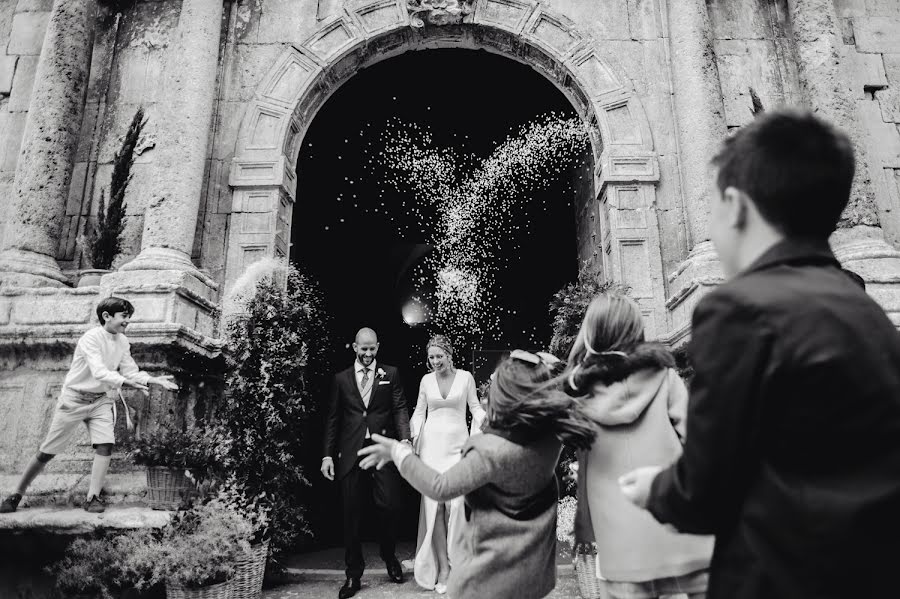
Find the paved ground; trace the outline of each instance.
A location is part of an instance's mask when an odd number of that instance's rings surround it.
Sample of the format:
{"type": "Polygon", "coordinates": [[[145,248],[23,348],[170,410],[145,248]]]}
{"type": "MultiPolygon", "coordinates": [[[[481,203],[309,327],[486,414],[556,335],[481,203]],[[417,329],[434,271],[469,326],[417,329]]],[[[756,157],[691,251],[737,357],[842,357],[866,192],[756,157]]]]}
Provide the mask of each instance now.
{"type": "MultiPolygon", "coordinates": [[[[300,579],[296,582],[265,590],[262,595],[263,599],[336,599],[339,587],[343,582],[343,578],[329,578],[309,576],[300,579]]],[[[409,577],[405,583],[399,585],[390,582],[385,574],[379,571],[363,578],[361,591],[355,596],[361,599],[401,599],[424,598],[438,599],[439,595],[419,587],[409,577]]],[[[579,597],[574,572],[560,572],[555,591],[549,595],[547,599],[575,599],[579,597]]]]}
{"type": "MultiPolygon", "coordinates": [[[[344,578],[343,549],[337,548],[328,550],[291,556],[286,562],[292,581],[263,591],[263,599],[335,599],[344,578]]],[[[365,543],[364,548],[364,558],[368,567],[362,579],[362,590],[355,596],[361,599],[386,599],[439,598],[436,593],[420,588],[412,578],[409,561],[403,564],[407,580],[402,584],[395,584],[389,580],[375,544],[365,543]]],[[[561,555],[556,589],[548,599],[578,598],[577,582],[569,560],[561,555]]],[[[414,557],[414,543],[400,543],[397,549],[397,557],[403,562],[414,557]]]]}

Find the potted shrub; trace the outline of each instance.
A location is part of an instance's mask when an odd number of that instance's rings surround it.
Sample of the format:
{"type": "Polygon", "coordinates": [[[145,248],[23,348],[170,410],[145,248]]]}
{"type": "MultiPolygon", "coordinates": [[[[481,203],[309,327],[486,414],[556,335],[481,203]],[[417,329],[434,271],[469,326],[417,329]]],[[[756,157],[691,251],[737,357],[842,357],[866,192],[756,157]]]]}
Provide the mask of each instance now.
{"type": "Polygon", "coordinates": [[[119,534],[102,535],[98,537],[77,539],[68,546],[62,560],[46,569],[55,577],[57,589],[64,598],[117,599],[134,594],[129,591],[148,587],[152,576],[152,561],[156,550],[158,530],[141,529],[119,534]]]}
{"type": "Polygon", "coordinates": [[[121,248],[121,237],[125,223],[125,193],[131,178],[131,168],[134,162],[136,149],[141,132],[145,124],[143,108],[138,108],[127,131],[121,148],[115,155],[109,190],[109,202],[106,206],[105,190],[101,190],[96,224],[89,226],[89,221],[85,220],[83,233],[78,237],[78,243],[82,250],[82,257],[90,268],[80,271],[78,286],[98,285],[103,274],[109,273],[113,263],[121,248]]]}
{"type": "Polygon", "coordinates": [[[253,524],[217,498],[177,513],[164,531],[151,562],[153,572],[149,582],[164,582],[166,589],[167,599],[232,599],[232,583],[237,561],[250,552],[250,540],[253,535],[253,524]]]}
{"type": "Polygon", "coordinates": [[[220,428],[182,430],[169,424],[161,427],[131,442],[130,455],[135,464],[146,466],[148,494],[148,503],[152,509],[176,509],[197,493],[197,482],[206,478],[216,471],[224,471],[227,466],[227,455],[231,442],[220,428]]]}
{"type": "Polygon", "coordinates": [[[217,497],[218,501],[239,515],[250,524],[251,535],[249,551],[239,556],[235,564],[235,571],[231,580],[232,592],[232,599],[258,599],[261,593],[270,543],[270,509],[267,504],[265,493],[250,498],[239,486],[233,476],[219,491],[217,497]]]}

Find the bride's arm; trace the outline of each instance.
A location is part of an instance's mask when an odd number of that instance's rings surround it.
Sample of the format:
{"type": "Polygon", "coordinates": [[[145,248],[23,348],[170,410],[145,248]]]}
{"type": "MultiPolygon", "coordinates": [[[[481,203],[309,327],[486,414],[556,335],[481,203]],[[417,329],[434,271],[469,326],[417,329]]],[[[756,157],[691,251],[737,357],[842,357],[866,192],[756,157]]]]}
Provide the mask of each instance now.
{"type": "Polygon", "coordinates": [[[411,436],[414,440],[421,432],[421,428],[426,418],[427,410],[427,400],[425,394],[425,378],[423,377],[420,382],[418,397],[415,409],[410,420],[411,436]]]}
{"type": "Polygon", "coordinates": [[[467,394],[466,398],[469,409],[472,414],[472,424],[471,428],[474,430],[479,429],[486,415],[485,411],[482,407],[478,398],[476,385],[474,377],[471,373],[467,373],[468,377],[467,394]]]}

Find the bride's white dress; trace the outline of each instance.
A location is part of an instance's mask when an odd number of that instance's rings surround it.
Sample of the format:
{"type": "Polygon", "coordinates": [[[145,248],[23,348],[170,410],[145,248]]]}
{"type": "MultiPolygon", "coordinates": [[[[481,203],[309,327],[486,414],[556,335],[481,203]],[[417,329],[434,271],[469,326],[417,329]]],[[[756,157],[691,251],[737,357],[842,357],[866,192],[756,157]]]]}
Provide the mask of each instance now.
{"type": "MultiPolygon", "coordinates": [[[[417,403],[410,424],[414,436],[421,436],[418,440],[419,455],[425,464],[442,473],[461,460],[461,451],[470,433],[466,425],[466,406],[473,413],[472,429],[477,430],[484,418],[485,413],[478,400],[474,377],[465,370],[457,369],[446,399],[441,395],[435,373],[426,374],[421,381],[417,403]]],[[[414,564],[415,581],[424,588],[433,589],[437,580],[437,564],[432,545],[432,538],[438,502],[423,496],[420,507],[417,549],[414,564]]],[[[464,521],[463,496],[449,501],[449,519],[447,544],[449,561],[452,568],[456,551],[461,545],[464,521]]]]}

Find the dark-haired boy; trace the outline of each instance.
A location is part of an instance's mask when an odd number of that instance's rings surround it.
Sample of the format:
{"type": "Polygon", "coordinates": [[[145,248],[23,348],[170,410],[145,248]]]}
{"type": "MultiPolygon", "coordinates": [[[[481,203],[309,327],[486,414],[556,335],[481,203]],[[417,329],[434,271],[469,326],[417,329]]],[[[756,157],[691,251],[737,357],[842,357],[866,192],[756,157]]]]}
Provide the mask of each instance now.
{"type": "Polygon", "coordinates": [[[807,112],[782,111],[763,116],[729,138],[713,161],[717,171],[710,212],[710,236],[729,280],[702,299],[693,314],[692,361],[694,368],[683,456],[667,469],[642,468],[621,477],[622,492],[657,518],[683,532],[716,534],[708,596],[712,599],[817,599],[897,596],[897,558],[900,545],[900,336],[881,308],[840,268],[827,243],[848,200],[855,167],[850,139],[807,112]]]}
{"type": "Polygon", "coordinates": [[[72,363],[63,384],[48,433],[37,454],[29,463],[20,480],[17,490],[0,503],[0,513],[14,512],[30,484],[52,458],[68,446],[72,436],[82,422],[87,426],[95,452],[85,510],[96,513],[105,511],[105,505],[100,496],[114,445],[115,399],[108,395],[109,391],[119,391],[123,386],[148,391],[148,384],[156,384],[170,390],[178,390],[170,375],[154,377],[139,369],[130,355],[130,345],[124,333],[134,312],[133,304],[123,298],[109,297],[100,301],[96,309],[100,325],[86,332],[77,343],[72,363]]]}

